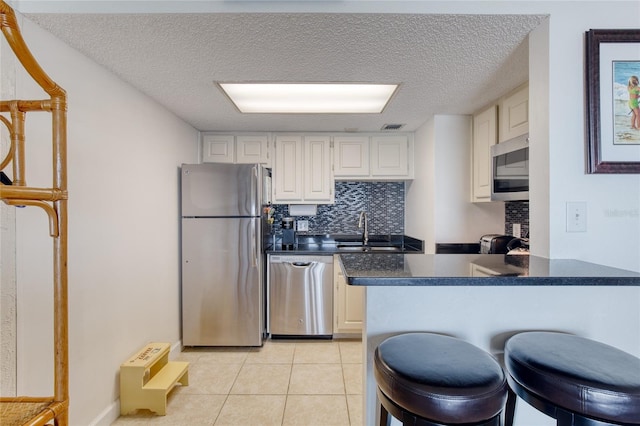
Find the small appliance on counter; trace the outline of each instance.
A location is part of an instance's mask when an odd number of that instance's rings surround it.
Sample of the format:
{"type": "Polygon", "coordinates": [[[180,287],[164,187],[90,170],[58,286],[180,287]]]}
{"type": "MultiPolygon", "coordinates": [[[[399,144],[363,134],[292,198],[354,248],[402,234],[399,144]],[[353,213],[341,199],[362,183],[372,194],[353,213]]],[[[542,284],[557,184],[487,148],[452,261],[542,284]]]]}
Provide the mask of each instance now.
{"type": "Polygon", "coordinates": [[[480,254],[505,254],[509,251],[507,247],[508,245],[515,237],[506,235],[492,234],[485,234],[480,239],[480,254]]]}
{"type": "Polygon", "coordinates": [[[513,238],[507,245],[507,255],[529,255],[529,238],[513,238]]]}
{"type": "Polygon", "coordinates": [[[294,219],[291,217],[283,217],[281,225],[282,225],[282,248],[286,250],[292,250],[294,247],[295,240],[294,219]]]}

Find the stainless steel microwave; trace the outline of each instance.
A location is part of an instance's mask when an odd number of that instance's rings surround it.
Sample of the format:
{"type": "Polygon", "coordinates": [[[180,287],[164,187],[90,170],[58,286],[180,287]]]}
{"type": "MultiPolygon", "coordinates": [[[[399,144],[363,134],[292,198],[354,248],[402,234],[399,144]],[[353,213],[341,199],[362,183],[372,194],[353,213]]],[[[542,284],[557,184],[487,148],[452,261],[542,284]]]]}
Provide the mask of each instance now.
{"type": "Polygon", "coordinates": [[[528,134],[491,146],[491,159],[492,183],[491,200],[506,201],[529,200],[529,141],[528,134]]]}

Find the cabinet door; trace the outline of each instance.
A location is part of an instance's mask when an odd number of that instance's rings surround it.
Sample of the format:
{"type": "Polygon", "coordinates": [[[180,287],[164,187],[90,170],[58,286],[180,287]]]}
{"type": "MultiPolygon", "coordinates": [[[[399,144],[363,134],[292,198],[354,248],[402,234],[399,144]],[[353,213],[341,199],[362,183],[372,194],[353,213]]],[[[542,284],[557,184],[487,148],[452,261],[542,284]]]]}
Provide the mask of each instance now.
{"type": "Polygon", "coordinates": [[[334,287],[335,291],[334,298],[334,333],[362,333],[364,314],[364,287],[352,286],[348,285],[338,263],[340,259],[334,259],[334,287]]]}
{"type": "Polygon", "coordinates": [[[234,155],[234,136],[232,135],[202,134],[202,162],[225,163],[234,163],[235,160],[234,155]]]}
{"type": "Polygon", "coordinates": [[[408,140],[406,136],[376,136],[371,138],[371,176],[391,176],[406,177],[409,175],[408,152],[408,140]]]}
{"type": "Polygon", "coordinates": [[[473,141],[472,164],[472,178],[473,182],[472,191],[472,201],[477,202],[490,201],[491,189],[491,166],[490,147],[496,143],[497,137],[496,121],[497,119],[497,107],[494,105],[474,116],[473,123],[473,141]]]}
{"type": "Polygon", "coordinates": [[[370,168],[369,142],[368,137],[352,136],[334,137],[334,176],[338,178],[341,177],[368,177],[370,168]]]}
{"type": "Polygon", "coordinates": [[[521,87],[511,94],[502,99],[499,110],[500,117],[499,124],[499,141],[502,142],[524,134],[528,133],[529,127],[528,85],[521,87]]]}
{"type": "Polygon", "coordinates": [[[304,179],[304,201],[317,202],[333,202],[334,198],[334,180],[332,172],[330,137],[326,136],[306,136],[304,139],[304,146],[305,166],[303,171],[304,179]]]}
{"type": "Polygon", "coordinates": [[[303,153],[302,138],[299,136],[277,136],[275,142],[275,162],[272,173],[274,193],[273,203],[303,201],[303,153]]]}
{"type": "Polygon", "coordinates": [[[236,162],[240,164],[245,164],[260,163],[265,164],[269,162],[268,153],[268,140],[267,135],[240,135],[236,137],[236,162]]]}

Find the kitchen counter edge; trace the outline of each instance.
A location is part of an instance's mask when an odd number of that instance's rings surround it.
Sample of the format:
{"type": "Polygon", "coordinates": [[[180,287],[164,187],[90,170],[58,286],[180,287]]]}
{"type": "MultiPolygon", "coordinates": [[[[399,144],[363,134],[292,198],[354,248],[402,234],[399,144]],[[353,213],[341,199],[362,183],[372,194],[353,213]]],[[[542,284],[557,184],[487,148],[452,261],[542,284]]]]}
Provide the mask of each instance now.
{"type": "Polygon", "coordinates": [[[422,256],[413,256],[405,263],[405,256],[401,254],[386,255],[386,261],[368,259],[361,254],[344,254],[340,255],[340,266],[349,285],[358,286],[640,286],[640,273],[572,259],[548,259],[535,256],[513,256],[494,254],[469,255],[465,254],[426,254],[422,256]],[[475,265],[491,272],[494,267],[496,275],[490,276],[472,276],[475,265]],[[500,275],[505,269],[509,268],[505,274],[500,275]]]}

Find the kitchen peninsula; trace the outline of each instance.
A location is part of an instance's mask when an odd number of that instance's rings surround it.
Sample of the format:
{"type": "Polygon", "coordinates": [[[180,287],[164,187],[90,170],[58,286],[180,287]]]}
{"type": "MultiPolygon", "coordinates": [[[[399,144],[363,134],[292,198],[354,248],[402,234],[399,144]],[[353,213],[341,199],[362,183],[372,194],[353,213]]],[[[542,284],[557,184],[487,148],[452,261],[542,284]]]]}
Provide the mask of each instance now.
{"type": "MultiPolygon", "coordinates": [[[[427,331],[451,335],[465,340],[501,358],[505,341],[514,334],[527,330],[551,330],[571,333],[604,342],[640,357],[640,273],[632,272],[574,260],[553,260],[532,256],[426,254],[422,255],[380,254],[373,256],[341,254],[341,265],[348,284],[366,287],[365,316],[363,338],[365,355],[364,392],[364,424],[376,424],[377,408],[372,363],[374,350],[384,339],[392,335],[412,331],[427,331]]],[[[519,404],[516,414],[516,424],[534,426],[554,425],[554,421],[524,404],[519,404]]]]}

